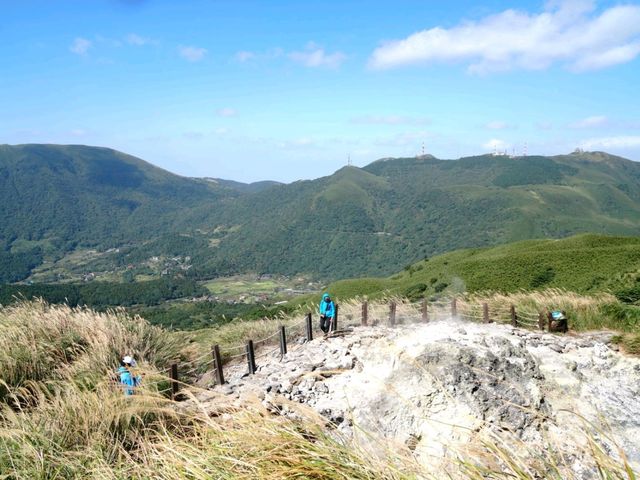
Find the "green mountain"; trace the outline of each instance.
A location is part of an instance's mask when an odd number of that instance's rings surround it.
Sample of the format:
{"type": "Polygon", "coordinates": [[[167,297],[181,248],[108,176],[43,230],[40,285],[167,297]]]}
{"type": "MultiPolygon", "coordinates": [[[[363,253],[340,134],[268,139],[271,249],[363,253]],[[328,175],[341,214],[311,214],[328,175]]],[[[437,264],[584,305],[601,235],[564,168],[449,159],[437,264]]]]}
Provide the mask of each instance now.
{"type": "Polygon", "coordinates": [[[401,295],[416,299],[440,294],[451,293],[493,291],[506,293],[551,288],[561,288],[580,293],[590,293],[608,291],[614,293],[623,301],[636,302],[640,301],[640,237],[618,237],[583,234],[563,239],[529,240],[493,247],[457,250],[420,261],[387,278],[364,278],[338,281],[328,287],[333,295],[342,298],[366,295],[374,297],[386,295],[401,295]]]}
{"type": "Polygon", "coordinates": [[[282,185],[282,183],[273,181],[261,181],[250,183],[246,183],[216,178],[210,178],[206,177],[205,180],[218,186],[244,193],[253,193],[260,192],[276,185],[282,185]]]}
{"type": "Polygon", "coordinates": [[[580,153],[551,157],[507,157],[487,155],[448,161],[427,157],[378,160],[363,168],[344,167],[328,177],[285,184],[265,181],[250,185],[217,179],[192,179],[179,177],[133,157],[109,149],[81,146],[26,145],[0,147],[0,280],[13,281],[25,278],[36,264],[68,266],[59,258],[71,251],[92,248],[102,252],[112,246],[120,250],[74,266],[78,272],[121,271],[128,269],[131,274],[158,275],[171,269],[167,262],[154,271],[150,266],[150,258],[174,259],[182,273],[199,279],[242,272],[293,274],[306,273],[329,279],[368,275],[387,275],[422,258],[460,248],[486,246],[533,238],[563,237],[582,232],[622,235],[640,235],[640,164],[603,153],[580,153]]]}
{"type": "Polygon", "coordinates": [[[253,195],[240,197],[220,216],[219,221],[233,227],[220,241],[217,254],[206,259],[201,266],[222,271],[256,270],[281,273],[314,272],[330,279],[364,274],[384,275],[418,259],[459,248],[492,245],[530,238],[563,237],[582,232],[630,235],[640,234],[640,164],[602,153],[581,153],[567,156],[512,158],[486,155],[453,161],[427,158],[392,159],[375,162],[363,168],[346,167],[327,177],[275,187],[253,195]]]}
{"type": "Polygon", "coordinates": [[[81,246],[90,246],[104,249],[132,243],[140,243],[159,236],[191,229],[208,215],[208,210],[220,200],[234,194],[201,181],[179,177],[134,157],[110,149],[81,146],[36,145],[0,146],[0,280],[17,280],[44,257],[58,255],[81,246]]]}

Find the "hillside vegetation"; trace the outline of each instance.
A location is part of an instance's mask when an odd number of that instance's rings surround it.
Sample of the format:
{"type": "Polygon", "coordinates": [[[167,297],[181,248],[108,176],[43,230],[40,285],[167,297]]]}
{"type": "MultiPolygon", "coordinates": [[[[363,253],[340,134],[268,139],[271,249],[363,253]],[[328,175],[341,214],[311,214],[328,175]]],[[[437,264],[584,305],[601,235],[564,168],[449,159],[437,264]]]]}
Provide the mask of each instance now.
{"type": "Polygon", "coordinates": [[[202,269],[209,265],[221,270],[252,268],[290,273],[308,271],[330,278],[376,274],[389,274],[407,264],[424,257],[464,247],[477,247],[533,238],[562,237],[581,232],[640,235],[640,164],[605,154],[585,154],[552,157],[523,157],[517,158],[482,156],[450,161],[431,158],[390,159],[373,163],[363,168],[346,167],[325,178],[272,188],[256,195],[239,197],[219,219],[240,227],[224,236],[218,246],[219,253],[205,260],[202,269]]]}
{"type": "Polygon", "coordinates": [[[284,185],[269,181],[248,185],[223,180],[182,178],[115,150],[83,146],[23,145],[0,147],[0,281],[13,282],[25,279],[37,267],[37,281],[55,282],[66,278],[65,272],[73,270],[73,280],[91,273],[110,275],[109,280],[124,276],[158,275],[175,267],[198,280],[244,272],[288,274],[309,273],[319,278],[334,279],[365,275],[387,275],[419,259],[459,248],[487,246],[533,238],[560,238],[582,232],[622,235],[640,235],[640,164],[600,152],[546,157],[535,156],[514,158],[486,155],[447,161],[428,157],[378,160],[363,168],[345,167],[327,177],[284,185]],[[91,248],[99,250],[93,257],[75,263],[66,261],[70,252],[91,248]]]}
{"type": "Polygon", "coordinates": [[[385,278],[365,278],[339,281],[330,285],[329,289],[335,295],[347,298],[362,295],[377,297],[388,295],[400,295],[415,299],[454,293],[490,291],[505,292],[516,292],[522,290],[540,290],[548,288],[559,288],[580,293],[591,293],[609,291],[628,303],[633,303],[640,300],[640,237],[613,237],[585,234],[557,240],[533,240],[511,243],[502,246],[459,250],[429,258],[407,266],[400,272],[385,278]]]}

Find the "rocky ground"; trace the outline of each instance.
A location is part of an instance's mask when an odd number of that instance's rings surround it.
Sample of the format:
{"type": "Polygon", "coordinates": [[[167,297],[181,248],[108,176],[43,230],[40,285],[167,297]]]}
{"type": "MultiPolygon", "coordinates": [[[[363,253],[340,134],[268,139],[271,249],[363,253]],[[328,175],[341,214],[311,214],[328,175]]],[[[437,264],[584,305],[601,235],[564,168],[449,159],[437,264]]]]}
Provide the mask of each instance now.
{"type": "MultiPolygon", "coordinates": [[[[585,436],[580,433],[585,420],[599,426],[604,419],[613,436],[635,466],[640,465],[640,361],[618,352],[609,332],[560,335],[529,331],[505,325],[468,323],[450,319],[426,324],[403,325],[395,327],[359,327],[330,338],[319,338],[307,343],[295,343],[283,359],[276,353],[259,357],[257,374],[248,376],[244,362],[226,367],[227,384],[199,394],[201,404],[215,404],[217,396],[223,395],[238,402],[256,396],[274,413],[296,417],[295,403],[308,405],[324,417],[331,428],[384,455],[379,438],[406,445],[424,462],[447,458],[448,452],[458,452],[481,434],[502,435],[519,446],[516,450],[545,448],[547,442],[562,446],[579,471],[585,436]]],[[[212,376],[206,375],[201,381],[202,386],[212,386],[212,376]]],[[[598,430],[596,436],[604,438],[606,431],[598,430]]],[[[614,443],[606,442],[615,456],[614,443]]]]}

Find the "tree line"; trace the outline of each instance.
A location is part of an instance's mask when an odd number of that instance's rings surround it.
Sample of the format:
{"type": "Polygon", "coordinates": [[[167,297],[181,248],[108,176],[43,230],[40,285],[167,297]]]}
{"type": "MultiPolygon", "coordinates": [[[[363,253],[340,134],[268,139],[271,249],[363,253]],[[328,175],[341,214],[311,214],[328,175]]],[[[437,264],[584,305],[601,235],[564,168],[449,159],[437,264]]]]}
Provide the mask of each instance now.
{"type": "Polygon", "coordinates": [[[62,284],[0,285],[0,304],[7,305],[22,299],[42,298],[50,303],[65,303],[71,306],[87,306],[96,307],[146,305],[157,305],[167,300],[205,295],[209,292],[196,282],[190,279],[175,279],[164,278],[156,280],[124,284],[120,283],[106,282],[74,283],[62,284]]]}

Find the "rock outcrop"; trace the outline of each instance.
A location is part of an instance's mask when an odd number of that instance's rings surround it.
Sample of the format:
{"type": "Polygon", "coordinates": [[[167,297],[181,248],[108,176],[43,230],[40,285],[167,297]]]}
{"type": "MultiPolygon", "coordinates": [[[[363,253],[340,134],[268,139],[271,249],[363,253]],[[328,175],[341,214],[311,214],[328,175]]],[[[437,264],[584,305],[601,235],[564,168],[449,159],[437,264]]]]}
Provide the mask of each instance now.
{"type": "MultiPolygon", "coordinates": [[[[292,402],[308,405],[325,418],[329,427],[384,455],[379,438],[407,446],[424,462],[447,458],[449,452],[460,452],[475,439],[485,436],[509,439],[515,449],[537,451],[549,443],[562,448],[579,470],[585,440],[582,431],[588,421],[600,426],[602,419],[633,465],[640,463],[640,360],[618,353],[608,332],[560,335],[529,331],[504,325],[464,323],[455,319],[424,324],[406,325],[395,327],[359,327],[338,336],[295,345],[283,359],[279,354],[259,358],[257,374],[249,376],[243,363],[227,367],[226,374],[229,383],[201,396],[205,403],[208,396],[224,394],[240,401],[249,396],[258,396],[269,409],[278,414],[296,416],[292,402]]],[[[602,440],[615,456],[615,446],[603,436],[602,440]]]]}

